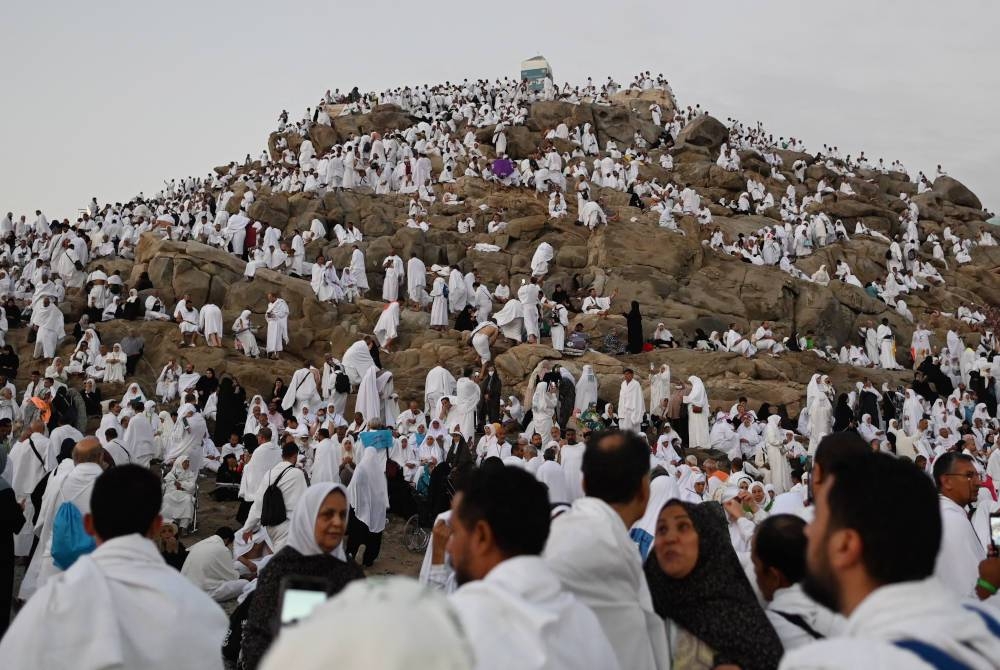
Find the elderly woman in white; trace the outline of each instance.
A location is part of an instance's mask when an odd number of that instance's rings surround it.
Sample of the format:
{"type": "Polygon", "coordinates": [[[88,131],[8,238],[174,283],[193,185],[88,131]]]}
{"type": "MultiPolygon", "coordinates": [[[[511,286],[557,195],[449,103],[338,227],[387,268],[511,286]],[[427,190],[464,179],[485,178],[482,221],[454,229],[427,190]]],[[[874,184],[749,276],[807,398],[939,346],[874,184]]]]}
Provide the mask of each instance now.
{"type": "Polygon", "coordinates": [[[112,351],[105,356],[105,364],[106,364],[103,381],[108,383],[115,382],[124,382],[127,358],[120,345],[116,343],[113,346],[112,351]]]}
{"type": "Polygon", "coordinates": [[[190,459],[185,456],[176,460],[172,469],[164,478],[164,490],[161,514],[165,520],[172,521],[182,528],[189,526],[193,518],[197,474],[191,467],[190,459]]]}

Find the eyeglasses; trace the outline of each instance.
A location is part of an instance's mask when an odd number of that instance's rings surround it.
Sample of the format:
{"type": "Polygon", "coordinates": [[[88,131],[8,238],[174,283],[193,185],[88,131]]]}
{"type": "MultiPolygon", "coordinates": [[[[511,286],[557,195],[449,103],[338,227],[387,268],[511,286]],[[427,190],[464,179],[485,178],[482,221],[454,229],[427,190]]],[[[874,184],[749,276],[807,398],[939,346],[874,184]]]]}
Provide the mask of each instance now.
{"type": "Polygon", "coordinates": [[[981,479],[979,472],[972,472],[970,473],[946,473],[941,476],[956,476],[963,477],[971,481],[977,480],[981,479]]]}

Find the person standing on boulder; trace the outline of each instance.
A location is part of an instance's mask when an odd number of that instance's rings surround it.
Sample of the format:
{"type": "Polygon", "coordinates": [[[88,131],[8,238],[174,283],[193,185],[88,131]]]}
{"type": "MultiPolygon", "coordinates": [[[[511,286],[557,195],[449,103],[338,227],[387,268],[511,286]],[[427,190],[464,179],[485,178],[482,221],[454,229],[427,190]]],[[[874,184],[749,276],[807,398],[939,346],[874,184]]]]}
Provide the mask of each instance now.
{"type": "Polygon", "coordinates": [[[269,358],[277,360],[279,354],[283,349],[283,345],[288,342],[288,328],[287,321],[289,313],[289,309],[286,302],[273,293],[268,293],[268,305],[265,315],[267,323],[267,333],[266,352],[269,358]]]}

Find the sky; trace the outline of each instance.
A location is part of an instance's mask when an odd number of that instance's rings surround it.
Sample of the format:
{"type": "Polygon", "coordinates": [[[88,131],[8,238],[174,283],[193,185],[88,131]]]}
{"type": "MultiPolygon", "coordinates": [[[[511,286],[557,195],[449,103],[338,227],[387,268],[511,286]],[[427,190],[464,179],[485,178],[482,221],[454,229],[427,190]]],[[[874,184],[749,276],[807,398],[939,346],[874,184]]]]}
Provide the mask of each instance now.
{"type": "Polygon", "coordinates": [[[449,0],[340,2],[312,0],[282,3],[247,0],[237,4],[206,0],[157,3],[98,0],[91,2],[2,2],[0,20],[0,210],[29,215],[40,208],[51,218],[75,217],[93,195],[102,203],[160,190],[164,179],[206,174],[215,166],[261,152],[282,108],[296,119],[329,88],[379,90],[390,86],[517,75],[520,61],[540,53],[550,61],[557,82],[604,81],[610,75],[622,84],[642,69],[666,75],[681,105],[698,103],[722,120],[762,121],[776,135],[801,137],[813,153],[826,143],[852,155],[863,149],[870,158],[901,159],[909,170],[933,173],[938,164],[977,193],[991,211],[1000,210],[1000,135],[994,122],[1000,109],[1000,40],[992,33],[1000,23],[1000,3],[989,0],[842,0],[832,3],[766,0],[572,2],[506,1],[500,6],[449,0]]]}

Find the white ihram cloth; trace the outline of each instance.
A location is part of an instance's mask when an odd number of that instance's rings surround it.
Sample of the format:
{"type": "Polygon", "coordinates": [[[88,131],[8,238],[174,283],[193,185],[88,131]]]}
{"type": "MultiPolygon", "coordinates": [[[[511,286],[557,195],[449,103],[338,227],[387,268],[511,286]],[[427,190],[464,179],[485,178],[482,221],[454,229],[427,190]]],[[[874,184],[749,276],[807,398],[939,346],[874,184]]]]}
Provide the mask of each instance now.
{"type": "Polygon", "coordinates": [[[993,627],[998,625],[995,611],[980,604],[958,601],[935,577],[920,581],[908,581],[881,587],[872,592],[848,617],[846,627],[840,636],[819,641],[785,653],[779,670],[840,670],[846,668],[890,668],[912,670],[925,670],[935,667],[921,661],[913,652],[894,646],[893,641],[915,640],[931,646],[950,657],[951,663],[940,667],[961,667],[978,670],[996,669],[996,659],[1000,657],[1000,639],[989,631],[983,617],[991,617],[993,627]]]}
{"type": "Polygon", "coordinates": [[[459,425],[463,436],[467,442],[471,442],[474,436],[475,428],[475,417],[481,396],[481,389],[472,379],[464,377],[457,380],[456,391],[457,402],[449,417],[450,427],[445,427],[450,430],[455,424],[459,425]]]}
{"type": "Polygon", "coordinates": [[[548,271],[548,265],[554,256],[554,248],[547,242],[541,242],[534,253],[530,263],[532,271],[532,276],[539,277],[545,275],[548,271]]]}
{"type": "Polygon", "coordinates": [[[199,325],[203,334],[206,338],[210,335],[216,335],[221,338],[223,334],[223,323],[221,310],[217,305],[211,304],[206,304],[201,309],[199,313],[199,325]]]}
{"type": "Polygon", "coordinates": [[[575,597],[564,589],[550,567],[539,556],[518,556],[499,563],[482,579],[465,584],[450,596],[476,655],[476,670],[519,668],[527,670],[575,670],[579,668],[597,668],[613,670],[619,667],[615,653],[594,614],[575,597]]]}
{"type": "Polygon", "coordinates": [[[97,463],[83,463],[77,466],[73,465],[72,459],[65,459],[68,471],[60,475],[59,471],[63,469],[62,464],[53,478],[48,483],[34,532],[39,537],[39,543],[21,585],[18,595],[21,599],[26,600],[51,577],[61,571],[54,563],[51,555],[52,525],[56,513],[63,502],[71,502],[83,515],[90,512],[90,499],[94,482],[99,475],[103,473],[103,468],[97,463]]]}
{"type": "Polygon", "coordinates": [[[979,573],[978,566],[988,555],[964,509],[948,498],[939,495],[942,529],[942,536],[935,567],[935,575],[944,587],[951,591],[957,597],[975,600],[975,588],[979,573]]]}
{"type": "Polygon", "coordinates": [[[217,535],[213,535],[192,545],[188,550],[188,555],[180,572],[200,589],[218,601],[230,600],[234,592],[247,584],[246,580],[240,578],[234,566],[234,558],[232,550],[226,546],[222,538],[217,535]]]}
{"type": "Polygon", "coordinates": [[[505,303],[503,307],[493,315],[494,320],[505,337],[518,342],[522,342],[523,320],[524,314],[521,302],[517,298],[512,298],[505,303]]]}
{"type": "Polygon", "coordinates": [[[375,367],[375,363],[372,357],[367,343],[363,340],[358,340],[346,349],[342,358],[342,364],[344,371],[348,376],[352,385],[358,385],[369,368],[375,367]]]}
{"type": "Polygon", "coordinates": [[[429,300],[426,288],[426,267],[424,263],[421,259],[414,256],[407,261],[406,270],[406,277],[408,296],[409,300],[422,306],[427,304],[429,300]]]}
{"type": "Polygon", "coordinates": [[[398,302],[392,301],[382,311],[375,325],[373,332],[378,341],[380,346],[384,347],[390,341],[394,339],[398,336],[398,329],[400,317],[400,308],[398,302]]]}
{"type": "Polygon", "coordinates": [[[68,571],[48,581],[28,602],[15,619],[0,645],[0,656],[10,668],[75,668],[79,670],[102,670],[112,668],[143,668],[147,670],[172,670],[183,667],[222,670],[223,664],[220,649],[228,627],[227,618],[218,605],[163,560],[154,544],[146,538],[133,534],[105,541],[93,553],[80,557],[68,571]]]}
{"type": "Polygon", "coordinates": [[[439,399],[444,396],[454,395],[456,390],[456,379],[450,372],[441,366],[437,366],[429,371],[425,379],[424,391],[425,393],[425,412],[429,417],[431,412],[437,405],[439,399]]]}
{"type": "Polygon", "coordinates": [[[618,403],[619,426],[621,430],[640,431],[642,419],[645,411],[642,385],[634,378],[630,381],[622,381],[618,403]]]}
{"type": "Polygon", "coordinates": [[[574,407],[579,410],[584,411],[588,409],[591,403],[596,403],[598,398],[598,384],[596,376],[591,365],[584,365],[579,379],[576,383],[576,391],[574,407]]]}
{"type": "Polygon", "coordinates": [[[689,432],[689,448],[709,448],[711,443],[708,422],[709,407],[706,389],[701,379],[695,376],[690,376],[688,380],[692,387],[690,392],[682,398],[683,402],[688,404],[689,432]],[[700,407],[702,412],[696,414],[693,410],[694,405],[700,407]]]}
{"type": "Polygon", "coordinates": [[[663,619],[656,614],[637,549],[622,520],[612,508],[599,499],[584,497],[574,502],[570,511],[554,519],[543,555],[545,560],[559,578],[563,586],[594,612],[615,652],[620,667],[632,670],[648,670],[670,667],[670,657],[667,645],[667,633],[663,619]]]}
{"type": "Polygon", "coordinates": [[[282,298],[277,298],[274,302],[270,303],[266,309],[265,316],[267,323],[267,335],[266,348],[267,352],[279,352],[283,350],[283,345],[289,341],[287,320],[289,315],[289,309],[287,303],[282,298]]]}
{"type": "Polygon", "coordinates": [[[357,467],[347,489],[348,499],[356,517],[366,525],[372,533],[381,533],[386,525],[386,512],[389,506],[387,482],[385,475],[385,469],[388,451],[369,447],[364,450],[360,463],[357,467]]]}
{"type": "Polygon", "coordinates": [[[313,415],[322,404],[319,385],[317,380],[318,372],[315,368],[301,368],[293,374],[282,401],[281,407],[286,410],[293,409],[293,413],[297,416],[301,416],[302,407],[309,407],[313,415]]]}

